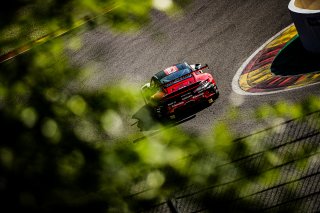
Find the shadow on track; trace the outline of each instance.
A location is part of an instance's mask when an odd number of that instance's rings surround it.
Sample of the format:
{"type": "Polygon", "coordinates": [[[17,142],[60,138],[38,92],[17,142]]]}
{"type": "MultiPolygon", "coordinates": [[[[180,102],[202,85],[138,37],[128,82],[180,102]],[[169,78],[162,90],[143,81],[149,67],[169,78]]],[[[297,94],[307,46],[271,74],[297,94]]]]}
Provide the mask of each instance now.
{"type": "Polygon", "coordinates": [[[192,119],[195,118],[197,113],[208,107],[212,105],[213,104],[202,103],[186,109],[182,111],[175,113],[176,118],[175,119],[165,118],[159,118],[154,114],[153,110],[149,106],[145,105],[138,110],[132,117],[132,119],[136,119],[138,121],[132,125],[138,124],[137,125],[141,132],[142,131],[159,130],[161,126],[162,127],[169,127],[176,126],[192,119]]]}
{"type": "Polygon", "coordinates": [[[293,75],[297,75],[311,73],[320,71],[320,53],[313,53],[308,51],[304,48],[299,36],[297,36],[290,41],[278,54],[272,64],[271,70],[274,74],[284,76],[293,75]]]}

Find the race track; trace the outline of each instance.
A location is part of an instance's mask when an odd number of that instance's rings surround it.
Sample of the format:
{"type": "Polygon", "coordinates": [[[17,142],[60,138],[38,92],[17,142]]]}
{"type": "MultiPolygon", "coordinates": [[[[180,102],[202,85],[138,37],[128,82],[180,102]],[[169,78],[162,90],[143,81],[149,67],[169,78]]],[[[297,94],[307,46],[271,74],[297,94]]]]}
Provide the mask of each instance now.
{"type": "MultiPolygon", "coordinates": [[[[220,90],[220,97],[213,105],[200,111],[194,116],[177,126],[198,134],[207,134],[211,129],[213,124],[218,121],[224,121],[230,124],[233,131],[240,137],[265,129],[259,133],[247,137],[253,140],[257,137],[261,137],[261,142],[274,146],[273,150],[280,155],[292,154],[291,152],[312,143],[317,151],[320,132],[317,128],[319,117],[319,112],[311,114],[301,122],[297,120],[285,121],[286,120],[258,122],[251,118],[252,112],[263,104],[270,104],[284,100],[297,103],[312,94],[319,94],[319,84],[298,89],[266,95],[242,96],[232,90],[232,81],[237,71],[248,58],[265,42],[292,23],[288,8],[289,1],[277,0],[262,1],[250,0],[243,1],[235,0],[196,0],[186,10],[186,14],[173,19],[158,11],[152,11],[152,23],[140,32],[125,35],[111,33],[106,26],[100,26],[92,30],[83,32],[84,40],[84,46],[79,50],[72,53],[72,59],[77,65],[88,66],[95,69],[90,80],[84,83],[83,88],[99,87],[108,84],[126,82],[134,85],[141,86],[148,81],[154,73],[175,63],[186,61],[190,63],[207,63],[211,69],[220,90]],[[240,113],[240,118],[232,121],[228,120],[226,113],[232,108],[238,109],[240,113]],[[276,123],[286,122],[274,128],[276,123]]],[[[261,199],[262,206],[257,206],[253,208],[273,212],[286,212],[281,210],[295,208],[297,203],[302,203],[297,212],[310,212],[319,211],[319,153],[314,153],[308,157],[310,164],[302,173],[295,173],[295,165],[300,159],[289,162],[285,162],[277,167],[283,171],[280,182],[276,184],[267,184],[262,189],[260,185],[253,185],[253,192],[247,192],[246,196],[261,199]],[[294,195],[286,193],[286,187],[294,182],[299,184],[294,195]]],[[[219,185],[209,186],[206,190],[185,188],[175,194],[172,200],[157,205],[146,212],[181,212],[212,212],[204,208],[198,203],[198,197],[213,189],[218,191],[227,184],[223,182],[219,185]]],[[[258,154],[243,158],[239,162],[250,166],[253,171],[258,170],[264,163],[264,150],[258,154]]],[[[125,128],[132,132],[139,131],[138,125],[131,125],[125,128]]],[[[224,212],[229,203],[219,210],[214,208],[214,212],[224,212]]],[[[149,136],[154,133],[147,131],[142,131],[142,135],[149,136]]],[[[238,182],[232,179],[228,184],[238,182]]],[[[278,178],[273,176],[268,179],[273,180],[278,178]]],[[[127,114],[129,121],[132,115],[127,114]]],[[[140,141],[138,138],[132,142],[140,141]]]]}
{"type": "Polygon", "coordinates": [[[270,123],[257,123],[248,117],[251,111],[264,103],[274,103],[280,100],[298,101],[304,99],[307,95],[319,93],[319,86],[315,85],[300,89],[270,95],[256,96],[244,96],[234,93],[231,86],[233,78],[236,72],[246,59],[271,37],[292,23],[288,8],[288,1],[278,0],[261,1],[251,0],[242,1],[234,0],[217,1],[209,0],[196,0],[192,5],[188,6],[184,15],[174,18],[170,18],[158,11],[152,11],[152,22],[140,32],[125,35],[112,33],[106,26],[99,26],[92,30],[84,32],[84,46],[78,51],[72,53],[72,60],[81,66],[90,66],[96,68],[91,80],[85,83],[84,87],[98,87],[110,83],[125,81],[140,86],[147,82],[154,73],[175,63],[186,61],[190,63],[207,63],[211,69],[220,90],[220,97],[213,105],[197,113],[193,118],[178,125],[196,133],[203,133],[211,129],[213,122],[226,120],[225,113],[231,106],[239,109],[241,117],[247,119],[232,123],[232,128],[240,135],[245,135],[270,126],[270,123]]]}

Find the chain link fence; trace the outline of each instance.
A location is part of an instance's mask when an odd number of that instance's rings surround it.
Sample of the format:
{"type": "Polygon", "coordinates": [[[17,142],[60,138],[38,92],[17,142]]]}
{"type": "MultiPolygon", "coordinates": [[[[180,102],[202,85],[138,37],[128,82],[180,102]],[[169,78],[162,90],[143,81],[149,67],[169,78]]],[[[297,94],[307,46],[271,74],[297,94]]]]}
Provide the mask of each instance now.
{"type": "MultiPolygon", "coordinates": [[[[231,155],[231,160],[217,167],[216,172],[222,172],[223,178],[212,180],[213,184],[204,187],[194,186],[181,186],[181,190],[176,191],[173,197],[165,202],[159,203],[144,210],[141,212],[166,212],[170,213],[181,212],[185,213],[198,212],[309,212],[320,212],[320,148],[319,144],[320,140],[320,112],[314,112],[302,118],[288,121],[279,125],[245,137],[235,140],[237,147],[231,155]],[[245,152],[243,149],[243,144],[247,144],[245,152]]],[[[202,156],[207,165],[215,161],[215,156],[211,153],[203,153],[202,156]]]]}

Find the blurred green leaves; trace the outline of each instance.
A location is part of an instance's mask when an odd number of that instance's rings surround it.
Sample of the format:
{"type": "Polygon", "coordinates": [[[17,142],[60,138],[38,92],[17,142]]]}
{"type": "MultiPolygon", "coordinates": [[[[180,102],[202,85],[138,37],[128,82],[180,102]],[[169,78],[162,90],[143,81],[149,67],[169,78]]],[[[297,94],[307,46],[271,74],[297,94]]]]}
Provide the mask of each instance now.
{"type": "MultiPolygon", "coordinates": [[[[7,53],[15,48],[22,46],[19,51],[29,50],[25,54],[5,63],[1,63],[0,84],[0,95],[1,103],[0,110],[1,128],[4,133],[0,149],[1,156],[0,179],[3,184],[0,190],[1,200],[7,203],[2,208],[15,204],[15,210],[33,210],[46,209],[85,208],[94,205],[93,210],[104,205],[103,212],[117,205],[123,205],[119,208],[127,209],[124,197],[135,185],[136,181],[143,179],[141,171],[149,172],[145,179],[149,187],[161,188],[166,180],[163,171],[153,169],[154,164],[145,151],[128,148],[128,150],[112,145],[118,141],[125,141],[137,134],[125,131],[129,124],[128,115],[132,115],[138,108],[141,102],[139,89],[131,85],[119,86],[109,85],[96,91],[82,91],[73,88],[84,80],[90,70],[80,70],[71,66],[65,56],[65,49],[78,50],[82,44],[81,38],[70,38],[67,42],[62,38],[56,38],[67,30],[86,22],[90,24],[97,22],[107,24],[117,30],[124,31],[136,30],[148,22],[153,5],[152,1],[113,1],[89,0],[80,2],[71,0],[67,1],[15,1],[0,9],[0,37],[1,54],[7,53]],[[124,189],[128,191],[117,192],[124,189]]],[[[168,162],[175,164],[175,160],[183,156],[182,151],[177,147],[173,149],[154,143],[155,147],[150,147],[149,152],[153,151],[153,157],[157,157],[157,148],[162,147],[166,152],[164,157],[158,160],[163,167],[168,162]]]]}
{"type": "Polygon", "coordinates": [[[85,101],[81,96],[77,95],[74,95],[76,96],[72,96],[67,102],[67,105],[70,110],[76,115],[80,116],[84,114],[86,110],[87,105],[85,101]]]}
{"type": "Polygon", "coordinates": [[[64,178],[62,179],[66,179],[70,181],[73,181],[76,177],[78,175],[81,173],[81,170],[85,163],[85,160],[83,155],[81,151],[77,150],[74,150],[70,153],[69,153],[63,157],[60,158],[57,162],[58,170],[59,174],[64,178]]]}
{"type": "MultiPolygon", "coordinates": [[[[5,54],[24,45],[28,47],[36,45],[43,40],[50,40],[59,35],[64,33],[70,29],[77,27],[87,22],[89,26],[93,26],[97,23],[102,23],[112,27],[112,29],[121,32],[136,31],[145,25],[150,19],[150,10],[155,9],[167,12],[171,14],[185,6],[190,0],[175,1],[167,0],[163,1],[153,0],[85,0],[80,2],[75,0],[60,1],[44,0],[46,1],[33,0],[29,1],[17,0],[0,9],[0,35],[0,55],[5,54]]],[[[80,41],[71,41],[70,48],[79,48],[80,41]]]]}
{"type": "Polygon", "coordinates": [[[0,150],[1,165],[7,168],[11,168],[12,164],[13,164],[14,156],[11,149],[4,147],[3,146],[0,150]]]}
{"type": "Polygon", "coordinates": [[[33,108],[29,107],[30,108],[25,108],[21,113],[21,119],[22,121],[27,127],[32,128],[37,120],[37,113],[33,108]]]}
{"type": "MultiPolygon", "coordinates": [[[[150,121],[147,125],[154,125],[158,130],[153,134],[130,132],[127,127],[132,125],[132,115],[136,113],[143,104],[138,87],[127,83],[110,85],[91,91],[80,89],[81,84],[90,71],[89,66],[82,70],[70,65],[64,53],[65,49],[78,50],[82,44],[81,38],[74,38],[66,42],[58,37],[33,48],[25,54],[5,63],[0,64],[0,126],[2,134],[0,149],[0,198],[3,203],[2,209],[9,207],[14,211],[31,210],[35,211],[82,210],[101,212],[116,210],[123,212],[134,212],[140,204],[166,199],[181,187],[192,185],[199,188],[211,185],[224,185],[221,194],[232,192],[234,196],[244,194],[248,190],[259,184],[263,187],[268,181],[277,184],[282,174],[281,170],[271,168],[280,167],[290,161],[316,153],[312,145],[288,152],[275,151],[266,144],[259,143],[266,137],[262,134],[237,140],[227,124],[223,122],[217,122],[208,136],[196,135],[177,127],[153,120],[148,111],[142,114],[150,121]],[[244,164],[239,163],[237,157],[243,158],[259,156],[264,162],[257,166],[253,160],[244,164]],[[143,138],[133,143],[137,136],[143,138]],[[230,181],[233,185],[227,186],[230,181]],[[133,196],[139,194],[138,198],[133,196]]],[[[7,8],[0,8],[0,44],[2,54],[28,41],[61,29],[73,27],[76,22],[83,18],[101,22],[121,31],[136,30],[149,21],[151,9],[165,10],[168,14],[188,1],[129,0],[113,1],[109,0],[63,1],[36,1],[10,1],[7,8]],[[105,11],[111,11],[100,17],[105,11]]],[[[302,103],[292,103],[280,102],[273,105],[262,105],[255,113],[257,119],[280,123],[288,119],[295,119],[320,109],[320,99],[314,96],[302,103]]],[[[297,163],[297,169],[306,168],[310,165],[308,160],[297,163]]],[[[238,120],[238,112],[234,109],[226,117],[238,120]]],[[[272,134],[280,134],[278,130],[272,134]]]]}

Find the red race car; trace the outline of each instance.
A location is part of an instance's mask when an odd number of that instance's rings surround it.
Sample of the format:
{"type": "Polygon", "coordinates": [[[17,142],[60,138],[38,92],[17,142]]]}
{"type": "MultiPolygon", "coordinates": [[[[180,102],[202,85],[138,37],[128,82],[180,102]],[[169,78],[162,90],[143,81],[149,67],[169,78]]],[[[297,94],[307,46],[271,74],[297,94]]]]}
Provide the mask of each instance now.
{"type": "Polygon", "coordinates": [[[177,114],[188,108],[193,107],[200,103],[206,103],[211,104],[219,97],[219,92],[216,84],[211,74],[204,72],[205,69],[209,69],[208,65],[202,66],[199,64],[190,65],[186,63],[179,63],[160,71],[152,77],[150,83],[145,84],[141,89],[142,95],[146,104],[151,107],[158,118],[168,117],[171,119],[175,119],[177,114]]]}

